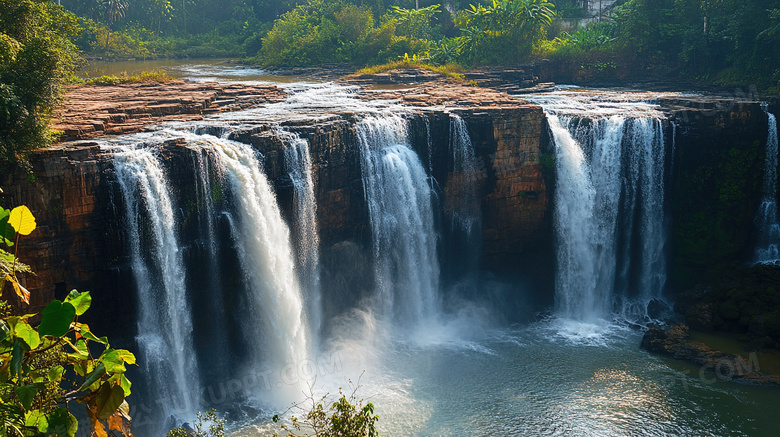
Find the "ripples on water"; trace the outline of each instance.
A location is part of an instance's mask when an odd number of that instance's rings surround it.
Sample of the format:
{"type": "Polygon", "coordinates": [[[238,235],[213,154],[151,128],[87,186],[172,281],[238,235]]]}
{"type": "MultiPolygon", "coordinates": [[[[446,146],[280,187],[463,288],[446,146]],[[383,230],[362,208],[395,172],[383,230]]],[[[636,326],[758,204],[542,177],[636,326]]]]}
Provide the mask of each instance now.
{"type": "MultiPolygon", "coordinates": [[[[316,393],[332,393],[365,370],[359,395],[375,404],[382,434],[388,436],[592,436],[775,435],[774,411],[780,398],[776,389],[718,381],[709,373],[700,374],[698,367],[652,355],[638,348],[642,333],[611,322],[589,324],[553,318],[522,326],[495,329],[488,321],[472,318],[444,317],[418,334],[407,332],[397,335],[382,327],[373,326],[376,342],[367,338],[334,340],[330,346],[339,353],[342,369],[319,379],[314,383],[316,393]]],[[[234,437],[272,435],[276,427],[263,421],[235,430],[234,437]]],[[[365,318],[346,332],[360,332],[365,318]]]]}

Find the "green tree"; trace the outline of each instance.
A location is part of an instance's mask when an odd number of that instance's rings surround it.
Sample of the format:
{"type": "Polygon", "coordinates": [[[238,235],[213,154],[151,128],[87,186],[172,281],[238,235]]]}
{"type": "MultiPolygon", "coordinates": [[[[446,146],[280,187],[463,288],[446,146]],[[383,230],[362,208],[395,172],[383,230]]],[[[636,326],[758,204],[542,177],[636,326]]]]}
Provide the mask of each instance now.
{"type": "Polygon", "coordinates": [[[26,153],[32,149],[49,145],[54,138],[48,128],[50,115],[61,95],[64,84],[77,68],[78,51],[69,38],[77,35],[77,20],[73,15],[47,0],[0,0],[0,174],[5,174],[18,164],[24,165],[26,153]]]}
{"type": "Polygon", "coordinates": [[[462,11],[455,20],[462,33],[462,52],[465,62],[475,64],[499,64],[518,61],[529,57],[534,43],[543,38],[555,15],[553,4],[543,0],[492,0],[492,4],[487,7],[472,4],[469,9],[462,11]]]}
{"type": "Polygon", "coordinates": [[[397,33],[410,38],[421,39],[427,39],[431,37],[431,27],[430,23],[435,14],[441,13],[440,4],[435,4],[424,8],[419,8],[419,4],[416,9],[407,9],[396,6],[391,6],[391,13],[397,22],[397,33]]]}

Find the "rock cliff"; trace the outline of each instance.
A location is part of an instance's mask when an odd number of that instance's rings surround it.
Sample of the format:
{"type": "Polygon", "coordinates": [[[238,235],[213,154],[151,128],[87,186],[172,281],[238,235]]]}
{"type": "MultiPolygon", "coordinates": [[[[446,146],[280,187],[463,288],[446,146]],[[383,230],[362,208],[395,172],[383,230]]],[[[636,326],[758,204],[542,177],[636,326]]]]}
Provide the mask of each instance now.
{"type": "MultiPolygon", "coordinates": [[[[481,170],[477,180],[482,218],[482,268],[513,274],[525,271],[538,282],[532,287],[550,303],[553,292],[554,248],[551,215],[554,162],[542,109],[494,90],[436,82],[398,90],[360,91],[361,98],[397,100],[414,109],[407,116],[412,144],[436,181],[442,217],[447,215],[448,201],[458,196],[459,176],[451,167],[451,113],[464,119],[481,170]]],[[[670,117],[666,128],[669,153],[670,268],[672,273],[668,288],[676,290],[692,285],[712,272],[744,262],[753,242],[752,220],[760,195],[767,118],[756,101],[682,98],[659,102],[670,117]]],[[[33,293],[33,311],[53,297],[61,297],[72,288],[92,290],[98,303],[131,321],[135,310],[133,286],[123,242],[122,216],[111,158],[96,142],[81,140],[37,151],[31,159],[35,174],[34,181],[23,176],[3,177],[3,206],[27,204],[38,217],[39,229],[19,246],[21,258],[29,262],[37,274],[24,279],[33,293]]],[[[311,147],[325,287],[334,290],[327,303],[334,308],[345,307],[338,299],[358,299],[362,292],[356,284],[367,283],[371,273],[364,260],[370,258],[370,233],[355,126],[361,115],[344,110],[313,117],[270,123],[259,119],[233,133],[231,138],[254,146],[263,154],[266,173],[273,183],[284,215],[291,216],[293,188],[284,166],[284,145],[276,133],[276,124],[308,140],[311,147]]],[[[285,94],[278,88],[176,83],[170,86],[128,86],[79,89],[73,93],[58,125],[68,138],[92,139],[100,135],[137,131],[166,120],[201,119],[209,112],[251,107],[281,100],[285,94]]],[[[195,238],[199,200],[193,168],[195,151],[175,139],[163,146],[164,165],[174,183],[173,195],[181,213],[181,229],[188,263],[203,258],[195,238]]],[[[443,244],[442,252],[455,250],[443,244]]]]}

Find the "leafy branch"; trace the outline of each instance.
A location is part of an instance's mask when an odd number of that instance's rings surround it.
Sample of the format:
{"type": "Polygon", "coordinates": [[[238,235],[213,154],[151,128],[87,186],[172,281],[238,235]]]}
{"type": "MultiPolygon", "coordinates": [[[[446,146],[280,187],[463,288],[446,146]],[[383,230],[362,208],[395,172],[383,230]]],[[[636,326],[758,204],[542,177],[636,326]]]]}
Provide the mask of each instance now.
{"type": "MultiPolygon", "coordinates": [[[[79,318],[90,308],[92,300],[90,293],[72,290],[63,301],[53,300],[40,312],[40,323],[35,327],[29,322],[39,314],[11,316],[7,301],[0,301],[0,399],[0,435],[18,437],[41,434],[74,437],[78,428],[77,421],[70,411],[70,402],[84,404],[91,423],[92,436],[108,437],[107,429],[117,431],[126,437],[131,437],[129,407],[125,399],[131,392],[131,382],[125,377],[126,365],[136,364],[135,356],[127,350],[111,348],[106,337],[97,337],[79,318]],[[100,356],[95,357],[92,351],[101,350],[100,356]]],[[[14,255],[0,248],[0,293],[6,282],[10,282],[23,303],[29,304],[30,293],[20,284],[17,273],[30,269],[17,261],[18,243],[21,235],[29,235],[36,227],[35,218],[27,207],[20,206],[10,211],[0,208],[0,242],[9,247],[16,245],[14,255]]]]}

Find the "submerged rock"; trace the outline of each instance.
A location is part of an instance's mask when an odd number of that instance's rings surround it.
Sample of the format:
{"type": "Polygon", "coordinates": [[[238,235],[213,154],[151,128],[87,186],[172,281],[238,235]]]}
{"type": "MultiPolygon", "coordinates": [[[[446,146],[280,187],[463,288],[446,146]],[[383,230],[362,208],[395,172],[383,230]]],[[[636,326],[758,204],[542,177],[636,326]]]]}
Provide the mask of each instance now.
{"type": "Polygon", "coordinates": [[[757,360],[746,359],[739,355],[728,354],[711,348],[703,343],[689,340],[689,327],[683,323],[679,323],[668,329],[655,325],[650,325],[641,342],[641,348],[651,352],[691,362],[701,366],[702,371],[714,372],[719,379],[762,385],[773,385],[780,386],[780,376],[761,373],[757,360]]]}

